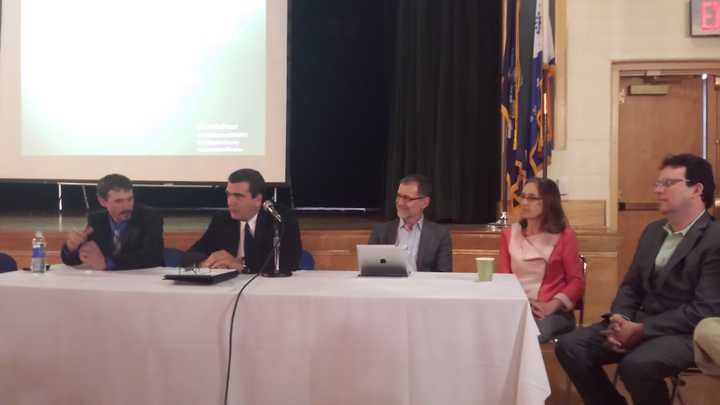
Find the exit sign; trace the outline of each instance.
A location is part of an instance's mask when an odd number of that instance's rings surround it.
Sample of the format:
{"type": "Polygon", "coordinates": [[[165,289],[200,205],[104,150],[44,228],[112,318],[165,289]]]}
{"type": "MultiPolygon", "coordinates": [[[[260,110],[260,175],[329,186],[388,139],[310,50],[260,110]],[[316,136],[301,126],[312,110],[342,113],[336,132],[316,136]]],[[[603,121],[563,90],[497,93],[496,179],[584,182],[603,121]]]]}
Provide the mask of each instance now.
{"type": "Polygon", "coordinates": [[[720,0],[691,0],[691,36],[720,36],[720,0]]]}

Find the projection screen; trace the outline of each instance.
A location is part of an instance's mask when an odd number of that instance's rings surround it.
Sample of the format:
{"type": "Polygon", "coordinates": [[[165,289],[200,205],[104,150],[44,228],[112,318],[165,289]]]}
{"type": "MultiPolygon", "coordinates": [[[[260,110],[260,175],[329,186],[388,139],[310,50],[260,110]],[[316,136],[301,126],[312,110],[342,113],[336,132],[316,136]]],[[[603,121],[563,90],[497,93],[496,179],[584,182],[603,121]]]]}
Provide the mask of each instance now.
{"type": "Polygon", "coordinates": [[[3,0],[0,33],[0,179],[67,181],[81,180],[94,181],[108,173],[123,173],[137,182],[223,182],[234,169],[249,167],[260,170],[269,182],[286,182],[287,29],[288,11],[287,0],[3,0]]]}

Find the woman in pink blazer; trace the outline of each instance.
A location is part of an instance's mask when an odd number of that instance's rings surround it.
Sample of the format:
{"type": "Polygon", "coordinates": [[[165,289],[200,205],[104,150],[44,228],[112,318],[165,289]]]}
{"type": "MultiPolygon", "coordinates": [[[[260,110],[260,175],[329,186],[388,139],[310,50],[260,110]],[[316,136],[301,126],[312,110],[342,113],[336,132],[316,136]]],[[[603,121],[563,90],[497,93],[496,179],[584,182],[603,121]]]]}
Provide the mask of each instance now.
{"type": "Polygon", "coordinates": [[[500,260],[499,273],[515,273],[526,293],[540,332],[539,340],[542,344],[557,335],[571,331],[575,326],[575,319],[572,310],[582,296],[585,286],[585,282],[579,257],[575,233],[569,226],[561,205],[561,200],[558,187],[552,180],[533,178],[526,182],[520,200],[521,204],[520,221],[501,233],[500,260]]]}

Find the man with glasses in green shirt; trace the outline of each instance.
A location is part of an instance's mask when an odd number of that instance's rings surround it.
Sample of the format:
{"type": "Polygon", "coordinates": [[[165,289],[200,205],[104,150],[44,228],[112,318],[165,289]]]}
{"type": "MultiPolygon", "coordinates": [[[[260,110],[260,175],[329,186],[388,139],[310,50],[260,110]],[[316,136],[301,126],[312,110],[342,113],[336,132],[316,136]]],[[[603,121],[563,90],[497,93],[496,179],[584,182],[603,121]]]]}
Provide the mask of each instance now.
{"type": "Polygon", "coordinates": [[[561,337],[555,353],[586,404],[626,404],[625,398],[619,394],[602,368],[603,364],[618,363],[618,371],[635,405],[671,405],[665,379],[694,364],[692,338],[696,325],[704,318],[720,315],[720,227],[706,211],[714,202],[715,187],[711,165],[701,157],[689,154],[669,155],[663,162],[654,189],[663,219],[649,224],[642,234],[632,263],[619,289],[609,314],[604,316],[605,320],[586,328],[581,328],[561,337]]]}

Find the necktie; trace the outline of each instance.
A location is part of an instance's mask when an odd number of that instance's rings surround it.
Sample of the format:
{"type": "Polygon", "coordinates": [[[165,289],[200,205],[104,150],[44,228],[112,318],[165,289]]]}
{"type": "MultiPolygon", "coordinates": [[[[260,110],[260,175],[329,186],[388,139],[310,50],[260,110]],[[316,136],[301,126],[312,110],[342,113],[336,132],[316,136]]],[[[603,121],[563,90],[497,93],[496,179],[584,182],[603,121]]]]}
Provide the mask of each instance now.
{"type": "Polygon", "coordinates": [[[253,256],[254,237],[250,231],[250,227],[247,222],[244,227],[244,245],[243,247],[244,251],[245,265],[253,270],[255,264],[253,261],[253,256]]]}
{"type": "Polygon", "coordinates": [[[121,250],[122,246],[122,243],[120,237],[120,233],[118,230],[114,230],[113,233],[113,256],[114,256],[118,255],[121,250]]]}

